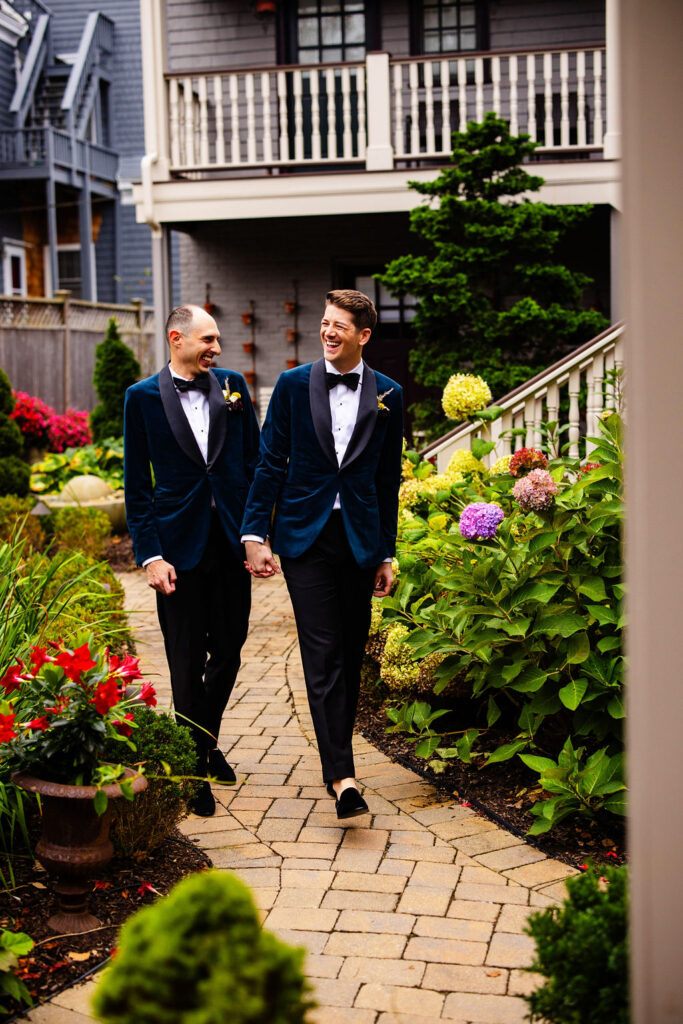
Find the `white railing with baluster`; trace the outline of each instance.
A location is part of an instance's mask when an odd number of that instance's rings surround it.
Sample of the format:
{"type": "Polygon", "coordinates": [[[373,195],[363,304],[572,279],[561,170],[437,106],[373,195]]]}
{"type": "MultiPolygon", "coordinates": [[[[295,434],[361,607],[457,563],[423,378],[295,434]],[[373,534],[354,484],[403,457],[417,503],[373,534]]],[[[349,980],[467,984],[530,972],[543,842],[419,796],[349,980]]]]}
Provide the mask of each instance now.
{"type": "Polygon", "coordinates": [[[423,449],[422,456],[435,459],[438,472],[444,472],[456,449],[471,449],[473,439],[482,438],[494,442],[497,448],[483,460],[490,465],[492,461],[521,447],[538,447],[545,441],[542,424],[554,422],[569,429],[560,433],[554,447],[568,445],[569,457],[582,459],[590,456],[591,444],[589,438],[598,435],[598,421],[604,409],[613,407],[615,399],[612,371],[619,370],[623,364],[622,344],[623,324],[616,324],[494,404],[503,410],[501,417],[491,423],[469,422],[455,429],[423,449]],[[563,408],[568,411],[564,423],[560,423],[560,413],[563,408]],[[521,431],[514,436],[510,431],[521,431]]]}
{"type": "Polygon", "coordinates": [[[365,63],[244,69],[207,73],[176,73],[167,76],[171,169],[177,172],[336,164],[363,164],[372,145],[389,148],[388,166],[408,160],[445,158],[451,151],[451,131],[465,129],[469,120],[481,121],[487,111],[494,111],[509,121],[513,134],[527,131],[542,153],[602,150],[604,129],[603,46],[583,49],[447,55],[389,60],[386,54],[368,54],[365,63]],[[369,137],[369,127],[382,139],[369,137]]]}

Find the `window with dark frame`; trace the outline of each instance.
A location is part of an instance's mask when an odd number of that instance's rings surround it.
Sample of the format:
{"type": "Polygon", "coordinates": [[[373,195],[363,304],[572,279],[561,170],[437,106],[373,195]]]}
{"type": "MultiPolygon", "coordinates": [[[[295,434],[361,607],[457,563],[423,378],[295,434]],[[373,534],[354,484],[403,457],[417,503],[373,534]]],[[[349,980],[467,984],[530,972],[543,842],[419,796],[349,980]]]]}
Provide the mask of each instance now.
{"type": "Polygon", "coordinates": [[[421,0],[413,9],[411,21],[412,54],[462,52],[488,49],[488,25],[486,0],[421,0]]]}
{"type": "Polygon", "coordinates": [[[303,64],[328,63],[363,60],[366,52],[366,16],[364,0],[298,0],[296,11],[296,36],[297,62],[303,64]]]}

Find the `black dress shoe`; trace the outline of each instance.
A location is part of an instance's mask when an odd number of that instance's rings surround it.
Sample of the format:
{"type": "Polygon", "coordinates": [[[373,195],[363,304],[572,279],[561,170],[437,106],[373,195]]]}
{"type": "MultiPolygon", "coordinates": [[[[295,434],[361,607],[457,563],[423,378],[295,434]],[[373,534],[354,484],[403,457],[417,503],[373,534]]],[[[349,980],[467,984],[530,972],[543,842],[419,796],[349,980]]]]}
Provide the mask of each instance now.
{"type": "Polygon", "coordinates": [[[218,782],[225,783],[236,783],[236,778],[235,772],[226,760],[222,752],[218,748],[214,748],[208,751],[207,764],[207,773],[218,782]]]}
{"type": "Polygon", "coordinates": [[[368,805],[360,794],[357,789],[350,787],[342,791],[335,804],[338,819],[343,819],[355,817],[369,812],[368,805]]]}
{"type": "Polygon", "coordinates": [[[329,795],[336,801],[337,795],[331,782],[326,783],[326,788],[329,795]]]}
{"type": "Polygon", "coordinates": [[[196,815],[203,817],[212,817],[215,813],[216,807],[216,803],[209,784],[206,780],[200,784],[197,794],[190,803],[190,810],[196,815]]]}

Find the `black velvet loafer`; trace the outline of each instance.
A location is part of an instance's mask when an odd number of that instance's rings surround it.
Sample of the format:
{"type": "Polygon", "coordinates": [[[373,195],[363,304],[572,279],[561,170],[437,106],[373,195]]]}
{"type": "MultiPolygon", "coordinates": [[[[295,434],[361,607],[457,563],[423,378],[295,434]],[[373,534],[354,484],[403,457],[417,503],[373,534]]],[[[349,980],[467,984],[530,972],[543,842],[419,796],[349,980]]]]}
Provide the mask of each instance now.
{"type": "Polygon", "coordinates": [[[351,787],[342,791],[340,797],[336,800],[335,805],[338,819],[346,819],[361,815],[369,812],[368,805],[360,794],[357,789],[351,787]]]}
{"type": "Polygon", "coordinates": [[[326,788],[329,795],[336,801],[337,797],[332,782],[326,783],[326,788]]]}
{"type": "Polygon", "coordinates": [[[215,814],[216,806],[215,800],[208,782],[205,781],[200,784],[197,794],[190,804],[190,809],[195,815],[203,817],[210,817],[215,814]]]}
{"type": "Polygon", "coordinates": [[[227,784],[236,782],[236,776],[234,771],[228,763],[219,748],[215,748],[208,751],[207,764],[207,774],[218,782],[227,784]]]}

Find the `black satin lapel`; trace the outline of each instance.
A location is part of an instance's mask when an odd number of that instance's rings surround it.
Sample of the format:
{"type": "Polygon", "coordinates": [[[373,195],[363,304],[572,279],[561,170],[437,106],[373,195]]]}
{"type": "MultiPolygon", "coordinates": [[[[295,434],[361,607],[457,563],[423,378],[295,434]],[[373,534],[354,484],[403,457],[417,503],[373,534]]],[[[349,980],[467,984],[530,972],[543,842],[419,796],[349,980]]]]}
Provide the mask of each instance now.
{"type": "Polygon", "coordinates": [[[373,433],[377,418],[378,410],[377,393],[377,383],[374,371],[364,364],[357,420],[342,463],[342,468],[348,466],[364,449],[368,443],[373,433]]]}
{"type": "Polygon", "coordinates": [[[205,463],[186,416],[182,408],[179,396],[173,384],[170,370],[168,365],[159,372],[159,388],[164,411],[174,438],[184,453],[193,461],[204,467],[205,463]]]}
{"type": "Polygon", "coordinates": [[[209,370],[211,386],[208,397],[210,418],[208,444],[208,467],[211,468],[219,455],[224,444],[227,430],[227,420],[228,414],[220,383],[215,375],[209,370]]]}
{"type": "Polygon", "coordinates": [[[317,439],[325,455],[336,469],[338,465],[333,441],[331,416],[328,390],[326,384],[324,359],[320,359],[311,366],[309,389],[310,406],[313,423],[317,439]]]}

